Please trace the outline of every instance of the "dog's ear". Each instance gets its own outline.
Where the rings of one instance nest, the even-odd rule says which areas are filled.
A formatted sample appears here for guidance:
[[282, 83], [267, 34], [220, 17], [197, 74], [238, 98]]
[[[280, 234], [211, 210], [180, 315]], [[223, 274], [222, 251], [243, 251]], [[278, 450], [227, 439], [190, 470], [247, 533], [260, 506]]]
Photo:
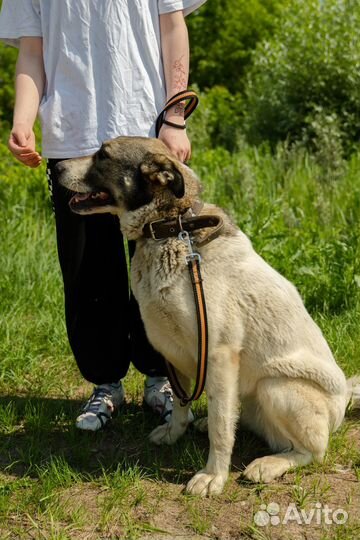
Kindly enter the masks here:
[[164, 186], [167, 185], [174, 195], [178, 198], [183, 198], [185, 191], [185, 187], [183, 175], [176, 166], [174, 162], [166, 156], [162, 154], [155, 154], [149, 153], [145, 158], [143, 162], [140, 166], [141, 174], [147, 179], [152, 182], [157, 182]]

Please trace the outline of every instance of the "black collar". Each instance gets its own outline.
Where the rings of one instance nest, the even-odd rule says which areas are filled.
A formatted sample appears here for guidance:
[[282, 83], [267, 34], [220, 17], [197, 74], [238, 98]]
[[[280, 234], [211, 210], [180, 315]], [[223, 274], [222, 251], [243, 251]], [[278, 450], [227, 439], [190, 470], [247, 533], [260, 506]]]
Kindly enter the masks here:
[[[177, 237], [182, 230], [186, 231], [190, 233], [200, 229], [211, 228], [215, 229], [203, 240], [199, 242], [196, 242], [197, 246], [202, 246], [214, 239], [219, 235], [223, 226], [223, 221], [221, 217], [214, 215], [204, 215], [196, 216], [190, 208], [183, 216], [179, 216], [176, 218], [165, 218], [147, 223], [143, 228], [143, 234], [145, 238], [151, 238], [154, 240], [162, 240], [171, 237]], [[185, 217], [189, 215], [192, 217]]]

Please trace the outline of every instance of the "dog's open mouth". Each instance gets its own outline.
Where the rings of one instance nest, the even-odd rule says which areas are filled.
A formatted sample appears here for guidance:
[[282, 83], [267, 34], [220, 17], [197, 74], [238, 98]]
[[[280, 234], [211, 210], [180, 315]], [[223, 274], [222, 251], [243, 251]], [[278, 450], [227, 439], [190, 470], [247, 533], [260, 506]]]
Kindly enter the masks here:
[[104, 191], [93, 191], [95, 192], [81, 193], [76, 193], [71, 199], [69, 204], [71, 209], [75, 211], [91, 209], [91, 208], [108, 206], [114, 203], [114, 199], [108, 192]]

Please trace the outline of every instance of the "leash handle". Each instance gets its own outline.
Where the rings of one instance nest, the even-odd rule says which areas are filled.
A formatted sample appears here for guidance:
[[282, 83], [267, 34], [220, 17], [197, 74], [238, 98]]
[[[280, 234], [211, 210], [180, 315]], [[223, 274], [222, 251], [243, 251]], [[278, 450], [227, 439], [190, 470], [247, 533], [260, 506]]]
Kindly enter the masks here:
[[196, 382], [191, 396], [188, 396], [182, 387], [179, 381], [174, 368], [171, 364], [166, 361], [170, 382], [174, 392], [180, 401], [181, 406], [184, 406], [190, 402], [199, 399], [204, 389], [206, 380], [208, 351], [208, 331], [207, 312], [200, 268], [201, 258], [199, 254], [193, 251], [190, 237], [187, 231], [180, 231], [178, 238], [186, 243], [188, 248], [188, 253], [186, 260], [190, 275], [193, 289], [196, 311], [198, 327], [198, 356]]
[[[186, 90], [178, 93], [173, 96], [166, 102], [165, 106], [158, 116], [156, 121], [155, 130], [156, 134], [156, 138], [158, 137], [160, 130], [163, 124], [166, 123], [165, 118], [166, 113], [170, 108], [179, 103], [183, 101], [187, 101], [185, 106], [184, 117], [184, 121], [188, 118], [196, 108], [199, 102], [199, 98], [195, 92], [191, 90]], [[185, 125], [175, 126], [181, 129], [185, 129]], [[169, 126], [173, 123], [168, 123]]]

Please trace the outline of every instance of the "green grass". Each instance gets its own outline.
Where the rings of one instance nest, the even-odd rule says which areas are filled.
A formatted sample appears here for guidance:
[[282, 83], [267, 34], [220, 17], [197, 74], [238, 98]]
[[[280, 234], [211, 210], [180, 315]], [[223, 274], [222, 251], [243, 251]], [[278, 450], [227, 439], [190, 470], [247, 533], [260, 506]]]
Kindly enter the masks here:
[[[104, 432], [92, 434], [77, 432], [73, 422], [83, 400], [92, 389], [79, 376], [67, 343], [63, 313], [62, 285], [56, 254], [54, 222], [47, 192], [44, 168], [32, 172], [14, 163], [2, 145], [0, 155], [0, 539], [67, 539], [170, 538], [290, 538], [339, 539], [359, 538], [360, 467], [359, 423], [351, 417], [332, 438], [324, 463], [297, 470], [270, 486], [250, 484], [241, 479], [240, 472], [251, 459], [267, 452], [266, 446], [250, 433], [239, 432], [234, 452], [231, 477], [222, 496], [204, 500], [183, 495], [182, 488], [194, 472], [204, 465], [208, 450], [208, 437], [191, 429], [173, 448], [154, 448], [146, 439], [158, 422], [142, 405], [142, 376], [132, 368], [125, 381], [127, 400], [120, 414]], [[261, 255], [297, 285], [308, 307], [325, 334], [339, 363], [348, 376], [360, 372], [360, 234], [360, 154], [342, 166], [341, 174], [333, 175], [300, 149], [291, 151], [283, 147], [273, 156], [265, 149], [258, 150], [244, 145], [240, 153], [232, 155], [220, 149], [195, 153], [192, 165], [202, 178], [206, 199], [226, 208], [251, 239]], [[292, 501], [300, 508], [309, 509], [317, 502], [347, 509], [351, 518], [345, 526], [308, 528], [260, 528], [253, 523], [254, 512], [273, 500], [284, 508]], [[198, 417], [205, 414], [206, 399], [193, 406]]]

